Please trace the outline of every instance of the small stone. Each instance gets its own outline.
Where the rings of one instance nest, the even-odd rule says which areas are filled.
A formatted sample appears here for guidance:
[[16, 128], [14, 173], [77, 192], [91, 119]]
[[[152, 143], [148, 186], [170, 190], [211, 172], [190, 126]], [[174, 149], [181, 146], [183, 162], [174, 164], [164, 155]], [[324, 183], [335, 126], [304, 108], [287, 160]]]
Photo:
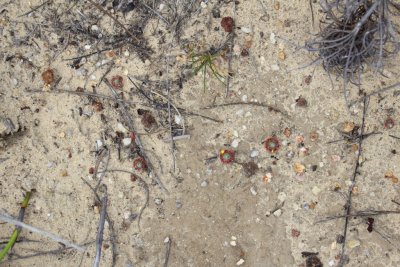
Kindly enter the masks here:
[[297, 174], [301, 174], [305, 172], [305, 166], [303, 164], [299, 163], [295, 163], [294, 166], [294, 170]]
[[353, 240], [349, 240], [347, 243], [347, 246], [351, 249], [352, 249], [361, 245], [361, 242], [358, 240], [357, 240], [351, 239]]
[[291, 134], [291, 130], [289, 128], [285, 128], [283, 132], [283, 133], [287, 138], [290, 137]]
[[122, 141], [123, 146], [126, 147], [130, 146], [132, 142], [132, 139], [130, 138], [123, 138]]
[[312, 142], [313, 142], [317, 141], [319, 136], [317, 132], [315, 131], [314, 131], [310, 133], [309, 137]]
[[230, 245], [234, 247], [238, 244], [235, 242], [237, 241], [233, 240], [231, 242], [230, 240]]
[[87, 50], [91, 49], [91, 45], [89, 44], [88, 44], [83, 47]]
[[278, 71], [280, 69], [278, 65], [277, 64], [273, 64], [272, 66], [271, 64], [271, 69], [274, 71]]
[[343, 132], [348, 133], [352, 132], [355, 127], [355, 124], [352, 122], [345, 122], [343, 125]]
[[248, 96], [247, 95], [243, 95], [242, 97], [242, 101], [245, 102], [248, 100]]
[[235, 236], [231, 236], [231, 240], [237, 240], [237, 237]]
[[169, 243], [170, 242], [170, 238], [168, 237], [167, 236], [164, 240], [164, 243]]
[[258, 156], [259, 155], [259, 151], [255, 149], [253, 149], [252, 151], [251, 149], [250, 156], [252, 158], [254, 158]]
[[329, 266], [332, 267], [335, 265], [335, 261], [334, 260], [330, 260], [328, 263]]
[[233, 148], [237, 148], [240, 142], [240, 139], [234, 139], [231, 144], [231, 145]]
[[92, 31], [99, 31], [99, 27], [96, 25], [92, 25], [91, 28]]
[[265, 173], [267, 174], [263, 177], [263, 181], [267, 183], [270, 183], [272, 179], [273, 176], [272, 173], [268, 172], [270, 173]]
[[250, 27], [241, 27], [241, 31], [245, 33], [247, 33], [247, 34], [252, 32], [252, 28]]
[[279, 51], [278, 53], [278, 57], [281, 61], [285, 60], [286, 56], [284, 52], [285, 51]]
[[315, 185], [312, 189], [312, 193], [316, 196], [318, 196], [320, 194], [321, 190], [321, 189], [316, 186]]
[[333, 242], [332, 242], [331, 246], [331, 250], [335, 250], [337, 247], [337, 242], [335, 241]]
[[207, 187], [208, 186], [208, 182], [204, 180], [204, 181], [201, 182], [201, 187]]
[[93, 208], [93, 210], [95, 214], [99, 214], [100, 211], [99, 206], [95, 205]]
[[256, 189], [253, 185], [250, 189], [251, 194], [254, 196], [258, 195], [257, 194], [257, 193]]
[[124, 133], [128, 133], [129, 132], [127, 128], [126, 128], [120, 123], [118, 123], [117, 126], [117, 131]]
[[279, 217], [282, 215], [282, 211], [283, 210], [279, 209], [274, 212], [273, 213], [274, 216]]
[[276, 39], [275, 35], [276, 37], [275, 33], [272, 32], [270, 35], [270, 41], [272, 44], [276, 44], [277, 43]]
[[242, 265], [245, 261], [243, 261], [245, 260], [241, 258], [236, 264], [238, 266]]
[[128, 220], [130, 218], [131, 214], [131, 212], [129, 211], [125, 211], [124, 214], [124, 219]]
[[154, 202], [155, 202], [156, 205], [161, 205], [163, 201], [161, 198], [155, 198]]

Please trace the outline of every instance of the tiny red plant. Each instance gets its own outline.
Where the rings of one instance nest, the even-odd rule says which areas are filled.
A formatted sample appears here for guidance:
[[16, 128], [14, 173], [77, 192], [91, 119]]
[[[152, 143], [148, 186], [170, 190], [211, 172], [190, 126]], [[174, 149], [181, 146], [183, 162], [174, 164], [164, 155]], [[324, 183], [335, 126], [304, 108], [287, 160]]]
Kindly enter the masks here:
[[387, 117], [384, 123], [385, 130], [386, 129], [390, 129], [394, 127], [395, 123], [392, 117]]
[[111, 82], [110, 82], [113, 88], [116, 89], [122, 89], [124, 84], [123, 78], [121, 76], [117, 75], [111, 78]]
[[135, 170], [142, 172], [142, 171], [146, 170], [146, 164], [145, 160], [141, 157], [137, 157], [133, 162], [133, 166]]
[[232, 17], [226, 17], [222, 18], [221, 22], [221, 26], [225, 31], [229, 33], [233, 31], [235, 25], [234, 21]]
[[235, 159], [235, 151], [233, 150], [222, 149], [220, 150], [220, 154], [219, 156], [222, 163], [227, 164], [232, 163]]
[[271, 137], [267, 137], [264, 142], [264, 145], [267, 151], [269, 151], [271, 153], [275, 153], [279, 150], [280, 146], [280, 144], [278, 138], [275, 136], [269, 136]]

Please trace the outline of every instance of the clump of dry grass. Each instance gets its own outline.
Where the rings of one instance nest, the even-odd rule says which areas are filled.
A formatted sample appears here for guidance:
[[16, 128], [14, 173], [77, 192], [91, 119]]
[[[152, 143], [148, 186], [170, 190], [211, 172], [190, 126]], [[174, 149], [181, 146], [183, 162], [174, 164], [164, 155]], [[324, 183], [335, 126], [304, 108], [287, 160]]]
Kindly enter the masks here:
[[370, 66], [377, 72], [382, 73], [385, 58], [389, 58], [398, 53], [400, 47], [398, 25], [395, 21], [400, 17], [400, 4], [390, 0], [321, 0], [321, 6], [325, 14], [325, 18], [321, 23], [321, 28], [319, 33], [316, 38], [306, 44], [308, 51], [318, 53], [318, 57], [317, 62], [322, 62], [324, 67], [329, 74], [333, 73], [344, 78], [345, 90], [348, 82], [360, 84], [360, 75], [366, 65]]

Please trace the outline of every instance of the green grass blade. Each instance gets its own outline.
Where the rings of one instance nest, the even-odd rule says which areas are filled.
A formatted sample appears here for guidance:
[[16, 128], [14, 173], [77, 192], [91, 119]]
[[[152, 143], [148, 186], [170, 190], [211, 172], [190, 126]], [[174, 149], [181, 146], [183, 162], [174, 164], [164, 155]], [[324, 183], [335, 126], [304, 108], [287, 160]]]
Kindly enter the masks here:
[[[0, 262], [2, 261], [7, 254], [9, 250], [13, 247], [22, 229], [21, 227], [16, 227], [16, 228], [13, 232], [8, 242], [1, 252], [0, 253]], [[30, 190], [29, 192], [27, 192], [22, 203], [21, 204], [21, 210], [25, 209], [27, 207], [31, 194]], [[24, 218], [19, 218], [22, 219]]]

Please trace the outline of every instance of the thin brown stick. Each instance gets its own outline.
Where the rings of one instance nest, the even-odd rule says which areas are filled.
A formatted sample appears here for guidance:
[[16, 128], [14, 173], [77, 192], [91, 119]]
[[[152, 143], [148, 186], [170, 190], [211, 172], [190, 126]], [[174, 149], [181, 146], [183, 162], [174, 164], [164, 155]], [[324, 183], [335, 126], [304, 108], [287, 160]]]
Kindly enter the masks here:
[[320, 223], [341, 218], [354, 217], [367, 217], [383, 215], [394, 214], [400, 214], [400, 210], [368, 210], [364, 211], [361, 211], [353, 213], [340, 215], [326, 217], [326, 218], [317, 221], [314, 223]]
[[107, 193], [107, 189], [105, 189], [105, 195], [102, 199], [101, 204], [101, 209], [99, 223], [97, 236], [96, 241], [96, 253], [95, 260], [93, 266], [94, 267], [98, 267], [100, 264], [101, 251], [102, 247], [103, 239], [104, 229], [106, 214], [107, 204], [108, 198]]
[[[117, 252], [116, 251], [116, 236], [115, 231], [113, 226], [113, 222], [110, 217], [107, 211], [106, 212], [106, 219], [108, 223], [108, 227], [110, 232], [110, 237], [112, 248], [112, 267], [114, 267], [116, 263]], [[93, 192], [96, 199], [99, 203], [101, 203], [101, 199], [97, 192], [95, 190], [90, 184], [90, 183], [85, 180], [85, 179], [81, 177], [81, 179], [91, 190]]]
[[113, 15], [107, 10], [103, 8], [100, 4], [97, 3], [92, 0], [86, 0], [94, 6], [99, 10], [116, 22], [135, 42], [140, 43], [140, 40], [135, 36]]
[[256, 106], [268, 108], [269, 111], [271, 111], [279, 113], [285, 116], [285, 117], [289, 117], [289, 115], [277, 108], [273, 106], [267, 104], [256, 102], [233, 102], [229, 103], [225, 103], [217, 105], [213, 105], [204, 107], [201, 109], [212, 109], [222, 107], [240, 105]]
[[349, 188], [348, 198], [346, 202], [345, 209], [346, 209], [345, 214], [345, 221], [343, 233], [343, 241], [341, 251], [341, 255], [339, 263], [339, 266], [343, 266], [345, 263], [345, 250], [348, 228], [352, 205], [352, 199], [353, 189], [356, 184], [356, 178], [358, 174], [358, 170], [360, 166], [360, 159], [362, 152], [362, 146], [365, 127], [365, 122], [368, 103], [368, 98], [364, 96], [364, 103], [361, 128], [360, 136], [358, 144], [358, 152], [355, 166], [351, 182], [352, 182], [351, 186]]
[[49, 0], [35, 7], [29, 11], [23, 14], [18, 16], [19, 17], [27, 16], [28, 15], [36, 11], [42, 7], [53, 1], [54, 0]]
[[135, 173], [130, 171], [123, 170], [117, 169], [114, 169], [110, 170], [106, 170], [103, 172], [120, 172], [127, 173], [133, 175], [139, 180], [146, 192], [146, 199], [145, 203], [141, 208], [138, 217], [138, 226], [140, 232], [140, 222], [143, 212], [148, 205], [149, 201], [149, 197], [150, 193], [148, 184], [145, 181], [145, 180]]

